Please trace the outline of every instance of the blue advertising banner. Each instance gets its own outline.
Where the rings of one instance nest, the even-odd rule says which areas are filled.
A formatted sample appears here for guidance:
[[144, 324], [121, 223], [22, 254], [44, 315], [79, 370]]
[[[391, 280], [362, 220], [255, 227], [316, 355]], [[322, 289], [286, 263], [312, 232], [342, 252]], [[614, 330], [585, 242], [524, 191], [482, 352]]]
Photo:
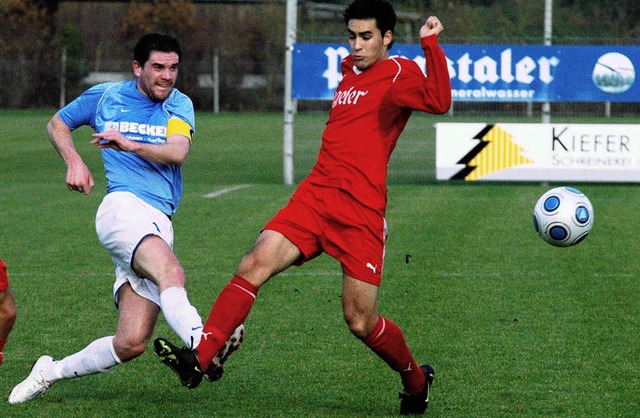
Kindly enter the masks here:
[[[454, 101], [517, 102], [640, 102], [640, 83], [636, 82], [636, 68], [640, 68], [640, 46], [594, 46], [456, 45], [446, 45], [441, 46], [446, 54]], [[330, 100], [341, 78], [340, 61], [349, 54], [348, 44], [320, 44], [298, 43], [294, 45], [292, 95], [294, 99]], [[412, 59], [425, 69], [424, 56], [419, 44], [394, 44], [390, 53]]]

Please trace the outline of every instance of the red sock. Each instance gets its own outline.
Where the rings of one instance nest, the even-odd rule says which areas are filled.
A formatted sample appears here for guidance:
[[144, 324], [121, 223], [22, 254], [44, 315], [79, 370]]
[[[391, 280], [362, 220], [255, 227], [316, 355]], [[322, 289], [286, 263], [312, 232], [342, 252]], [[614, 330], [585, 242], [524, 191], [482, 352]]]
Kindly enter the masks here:
[[5, 283], [5, 285], [8, 281], [8, 278], [7, 267], [5, 263], [0, 258], [0, 284]]
[[408, 394], [416, 394], [423, 390], [425, 383], [425, 378], [423, 373], [413, 357], [407, 345], [401, 330], [398, 326], [388, 319], [379, 316], [378, 322], [370, 334], [363, 342], [395, 371], [400, 373], [404, 389]]
[[236, 275], [224, 289], [220, 293], [212, 308], [209, 316], [203, 328], [202, 338], [197, 348], [198, 356], [202, 370], [206, 370], [212, 360], [238, 326], [244, 323], [256, 298], [258, 292], [258, 288], [242, 278]]

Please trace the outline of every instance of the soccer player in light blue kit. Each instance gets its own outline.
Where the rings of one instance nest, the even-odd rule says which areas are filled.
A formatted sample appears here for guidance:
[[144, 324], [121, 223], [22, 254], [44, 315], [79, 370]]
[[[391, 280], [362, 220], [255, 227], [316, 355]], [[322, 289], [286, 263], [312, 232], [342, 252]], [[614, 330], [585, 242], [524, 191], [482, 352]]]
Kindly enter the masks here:
[[99, 240], [112, 257], [116, 267], [114, 298], [119, 311], [119, 318], [115, 335], [97, 339], [81, 351], [57, 361], [48, 355], [40, 357], [25, 380], [15, 386], [9, 396], [8, 403], [22, 403], [41, 395], [57, 380], [104, 372], [119, 364], [140, 356], [146, 349], [161, 309], [168, 323], [188, 347], [197, 347], [201, 336], [202, 322], [197, 310], [189, 302], [185, 288], [185, 273], [172, 249], [174, 237], [171, 216], [176, 212], [182, 193], [182, 166], [189, 152], [195, 129], [194, 109], [190, 98], [174, 88], [182, 51], [176, 39], [161, 34], [147, 34], [140, 39], [135, 47], [133, 64], [134, 80], [96, 85], [59, 111], [47, 125], [47, 131], [54, 146], [67, 166], [66, 182], [69, 189], [89, 195], [94, 185], [92, 174], [74, 147], [71, 132], [84, 124], [94, 128], [92, 144], [101, 149], [108, 183], [107, 192], [96, 214], [96, 229]]

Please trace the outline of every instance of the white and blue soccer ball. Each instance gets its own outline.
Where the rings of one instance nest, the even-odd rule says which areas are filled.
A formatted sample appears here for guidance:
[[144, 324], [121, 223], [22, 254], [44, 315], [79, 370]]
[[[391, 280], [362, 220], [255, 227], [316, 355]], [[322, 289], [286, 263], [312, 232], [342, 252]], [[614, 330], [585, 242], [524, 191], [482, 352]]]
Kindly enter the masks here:
[[534, 207], [533, 216], [534, 228], [544, 241], [555, 246], [566, 247], [578, 244], [587, 237], [593, 227], [594, 219], [594, 212], [592, 204], [585, 194], [572, 187], [559, 187], [548, 190], [541, 196]]

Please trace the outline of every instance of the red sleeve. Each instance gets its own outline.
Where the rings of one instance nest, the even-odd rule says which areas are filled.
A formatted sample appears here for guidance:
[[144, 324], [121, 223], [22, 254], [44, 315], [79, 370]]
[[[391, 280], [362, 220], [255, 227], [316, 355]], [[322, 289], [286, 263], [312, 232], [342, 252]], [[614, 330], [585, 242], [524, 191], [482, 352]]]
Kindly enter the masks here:
[[394, 101], [400, 106], [435, 114], [442, 114], [447, 112], [451, 105], [451, 88], [446, 57], [438, 43], [436, 35], [432, 35], [420, 39], [426, 62], [426, 78], [417, 65], [412, 65], [403, 70], [394, 91]]

